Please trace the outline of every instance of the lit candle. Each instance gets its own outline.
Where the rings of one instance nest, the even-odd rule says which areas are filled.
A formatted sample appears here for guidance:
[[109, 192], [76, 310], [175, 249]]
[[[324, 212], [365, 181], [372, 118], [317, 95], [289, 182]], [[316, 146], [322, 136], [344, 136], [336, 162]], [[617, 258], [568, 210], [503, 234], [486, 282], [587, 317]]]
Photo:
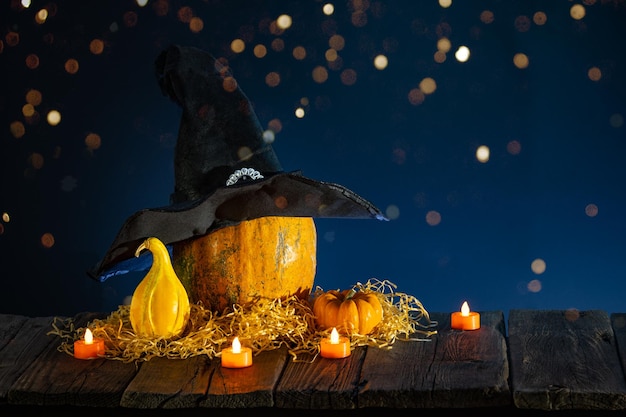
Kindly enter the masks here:
[[91, 330], [87, 327], [83, 340], [78, 340], [74, 342], [74, 357], [80, 359], [91, 359], [98, 358], [99, 356], [104, 354], [105, 347], [104, 340], [99, 338], [94, 339]]
[[322, 339], [320, 346], [320, 353], [322, 357], [327, 358], [345, 358], [351, 354], [350, 345], [350, 340], [346, 337], [340, 337], [335, 327], [331, 332], [330, 338], [326, 338]]
[[223, 349], [221, 355], [221, 363], [222, 367], [231, 368], [242, 368], [247, 367], [252, 365], [252, 352], [250, 348], [242, 347], [238, 338], [239, 337], [235, 337], [232, 343], [232, 347]]
[[467, 301], [465, 301], [462, 306], [460, 312], [453, 312], [451, 316], [451, 328], [459, 330], [475, 330], [480, 328], [480, 314], [476, 312], [471, 312]]

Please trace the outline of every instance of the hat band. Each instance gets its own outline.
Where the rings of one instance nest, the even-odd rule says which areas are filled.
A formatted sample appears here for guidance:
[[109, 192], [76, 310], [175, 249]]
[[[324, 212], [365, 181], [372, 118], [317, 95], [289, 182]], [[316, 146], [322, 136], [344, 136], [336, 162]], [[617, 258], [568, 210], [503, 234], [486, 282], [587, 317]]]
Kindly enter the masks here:
[[235, 184], [242, 178], [245, 180], [255, 180], [264, 178], [264, 176], [258, 171], [252, 168], [242, 168], [236, 170], [231, 174], [226, 182], [226, 186], [230, 186]]

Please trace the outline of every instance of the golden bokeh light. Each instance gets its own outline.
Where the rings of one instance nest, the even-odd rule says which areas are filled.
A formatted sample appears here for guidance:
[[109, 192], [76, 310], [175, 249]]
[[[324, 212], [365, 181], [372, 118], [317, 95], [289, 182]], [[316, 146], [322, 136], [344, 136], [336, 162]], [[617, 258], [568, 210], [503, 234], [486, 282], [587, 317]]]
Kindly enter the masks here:
[[294, 113], [296, 117], [300, 119], [304, 118], [305, 114], [305, 112], [304, 108], [300, 107], [299, 107], [295, 109]]
[[23, 137], [25, 134], [25, 128], [24, 124], [20, 121], [13, 121], [10, 125], [10, 131], [14, 138], [18, 139]]
[[280, 81], [280, 77], [279, 73], [275, 72], [271, 72], [266, 75], [265, 80], [266, 84], [270, 87], [275, 87], [279, 85], [281, 80]]
[[325, 55], [325, 59], [330, 62], [331, 62], [335, 61], [338, 57], [337, 51], [331, 48], [331, 49], [326, 50]]
[[436, 91], [437, 87], [436, 81], [432, 78], [431, 77], [427, 77], [423, 79], [422, 79], [419, 84], [419, 89], [426, 95], [432, 94]]
[[78, 72], [79, 68], [79, 64], [77, 60], [72, 58], [70, 59], [69, 59], [65, 62], [64, 67], [65, 71], [70, 74], [75, 74]]
[[482, 23], [489, 24], [493, 23], [494, 19], [494, 14], [492, 11], [488, 10], [484, 10], [480, 15], [480, 20]]
[[419, 88], [415, 88], [410, 90], [408, 94], [408, 98], [409, 102], [413, 105], [418, 105], [423, 103], [425, 99], [425, 95]]
[[527, 32], [530, 30], [531, 24], [531, 20], [527, 17], [529, 16], [522, 15], [515, 17], [514, 25], [515, 29], [519, 32]]
[[42, 154], [38, 153], [35, 152], [30, 155], [28, 159], [29, 164], [35, 169], [38, 170], [42, 168], [44, 164], [44, 158]]
[[89, 45], [89, 49], [91, 53], [95, 55], [99, 55], [103, 53], [104, 49], [104, 42], [100, 39], [93, 39], [90, 43]]
[[140, 7], [145, 7], [147, 5], [148, 1], [149, 0], [135, 0], [137, 5]]
[[284, 209], [287, 208], [288, 205], [288, 201], [286, 197], [284, 196], [279, 196], [274, 199], [274, 203], [276, 207], [280, 209]]
[[192, 33], [200, 33], [204, 28], [204, 21], [199, 17], [195, 16], [193, 17], [192, 17], [189, 23], [189, 28]]
[[440, 213], [436, 211], [432, 210], [427, 212], [426, 217], [426, 223], [431, 226], [435, 226], [440, 224], [442, 219]]
[[280, 133], [282, 129], [282, 122], [280, 121], [281, 120], [276, 118], [271, 120], [268, 123], [268, 128], [272, 130], [272, 131], [276, 133]]
[[244, 161], [249, 159], [253, 156], [253, 152], [250, 148], [246, 146], [243, 146], [238, 149], [237, 154], [239, 160]]
[[312, 73], [312, 77], [315, 82], [319, 83], [323, 83], [327, 81], [328, 77], [328, 73], [327, 69], [321, 66], [318, 66], [313, 69]]
[[26, 118], [31, 117], [35, 114], [35, 110], [34, 106], [28, 103], [22, 106], [22, 113]]
[[533, 293], [537, 293], [541, 291], [542, 289], [542, 283], [539, 279], [535, 279], [528, 282], [527, 287], [528, 291]]
[[460, 46], [455, 53], [455, 58], [460, 62], [465, 62], [469, 60], [470, 55], [470, 51], [468, 47], [466, 46]]
[[341, 51], [345, 46], [345, 40], [343, 36], [336, 34], [335, 34], [329, 38], [329, 46], [337, 51]]
[[541, 26], [546, 24], [547, 20], [547, 16], [545, 12], [541, 11], [538, 11], [534, 13], [533, 17], [533, 21], [536, 25]]
[[228, 92], [233, 92], [237, 90], [238, 86], [237, 82], [235, 78], [231, 76], [227, 76], [223, 78], [222, 85], [223, 89]]
[[323, 5], [322, 10], [325, 15], [329, 16], [333, 14], [334, 12], [334, 5], [331, 3], [327, 3]]
[[598, 206], [595, 204], [591, 203], [585, 206], [585, 214], [589, 217], [596, 217], [598, 214], [598, 210], [599, 212]]
[[508, 153], [512, 155], [518, 155], [521, 151], [521, 143], [516, 140], [512, 140], [507, 143], [507, 147], [506, 148]]
[[18, 45], [20, 41], [20, 37], [18, 32], [9, 31], [5, 36], [5, 41], [7, 45], [12, 47]]
[[531, 271], [536, 274], [539, 275], [544, 273], [546, 269], [546, 264], [544, 260], [540, 258], [536, 258], [538, 259], [533, 260], [531, 264]]
[[41, 236], [40, 241], [43, 247], [48, 249], [53, 247], [55, 243], [55, 239], [53, 235], [50, 233], [45, 233]]
[[451, 42], [447, 37], [443, 37], [437, 40], [437, 50], [446, 53], [450, 51], [452, 44], [451, 46]]
[[484, 163], [488, 162], [490, 158], [490, 151], [489, 147], [485, 145], [480, 145], [477, 149], [475, 153], [475, 157], [479, 162]]
[[306, 57], [306, 49], [302, 46], [296, 46], [292, 51], [292, 53], [293, 57], [297, 60], [304, 60]]
[[570, 9], [570, 15], [573, 19], [578, 20], [580, 20], [584, 18], [586, 14], [586, 11], [584, 6], [580, 4], [574, 4]]
[[10, 222], [10, 216], [8, 212], [3, 212], [1, 217], [3, 222], [8, 223]]
[[439, 0], [438, 2], [440, 7], [444, 8], [448, 8], [451, 7], [452, 3], [452, 0]]
[[264, 45], [260, 44], [256, 44], [253, 50], [253, 52], [254, 56], [258, 58], [262, 58], [266, 56], [267, 54], [267, 49]]
[[27, 68], [31, 69], [35, 69], [39, 67], [40, 62], [39, 61], [39, 57], [35, 54], [28, 54], [26, 58], [25, 63]]
[[529, 63], [529, 60], [527, 55], [523, 53], [516, 53], [513, 58], [513, 60], [514, 66], [520, 69], [524, 69], [528, 67]]
[[61, 115], [59, 111], [57, 110], [52, 110], [48, 112], [46, 119], [49, 125], [54, 126], [58, 125], [61, 121]]
[[388, 65], [388, 58], [384, 55], [380, 54], [375, 57], [373, 62], [376, 69], [381, 70], [385, 69]]
[[286, 14], [282, 14], [277, 18], [276, 23], [279, 28], [283, 30], [285, 30], [291, 27], [293, 22], [292, 21], [292, 17]]
[[230, 46], [231, 50], [235, 53], [242, 53], [245, 49], [245, 44], [243, 40], [241, 39], [235, 39], [231, 42]]
[[351, 86], [355, 84], [357, 80], [357, 74], [355, 70], [351, 69], [346, 69], [341, 72], [340, 77], [342, 84], [346, 85], [347, 86]]
[[587, 75], [590, 80], [593, 81], [599, 81], [602, 77], [602, 71], [597, 67], [591, 67], [588, 71]]
[[25, 98], [26, 102], [32, 105], [32, 106], [36, 106], [40, 105], [42, 100], [42, 96], [40, 91], [35, 89], [30, 89], [26, 94]]
[[277, 52], [283, 51], [285, 47], [285, 43], [283, 39], [281, 38], [275, 38], [271, 43], [271, 49]]
[[45, 23], [48, 17], [48, 11], [44, 8], [45, 9], [41, 9], [36, 13], [35, 18], [36, 23], [41, 24]]
[[446, 53], [438, 50], [438, 51], [435, 52], [433, 58], [435, 62], [440, 64], [445, 62], [447, 57]]
[[101, 136], [95, 133], [88, 133], [86, 137], [85, 138], [85, 143], [88, 149], [91, 150], [95, 150], [100, 148], [101, 144]]
[[193, 16], [193, 11], [190, 7], [186, 6], [182, 6], [184, 7], [179, 8], [177, 12], [177, 17], [179, 21], [183, 23], [188, 24]]

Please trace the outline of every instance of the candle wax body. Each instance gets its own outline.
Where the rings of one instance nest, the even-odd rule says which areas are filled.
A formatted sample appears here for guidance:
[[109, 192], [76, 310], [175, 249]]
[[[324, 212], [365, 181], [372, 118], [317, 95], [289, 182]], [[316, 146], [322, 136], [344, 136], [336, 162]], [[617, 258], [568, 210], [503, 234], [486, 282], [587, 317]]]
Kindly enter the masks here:
[[222, 350], [221, 359], [221, 363], [222, 367], [231, 368], [240, 368], [247, 367], [252, 365], [252, 352], [250, 348], [242, 347], [239, 353], [235, 353], [232, 348], [227, 348]]
[[340, 337], [338, 343], [331, 343], [329, 338], [322, 339], [320, 346], [320, 353], [322, 357], [327, 358], [345, 358], [351, 354], [350, 345], [349, 339], [345, 337]]
[[80, 359], [92, 359], [96, 358], [100, 355], [104, 355], [105, 345], [103, 339], [94, 338], [92, 343], [88, 344], [83, 340], [78, 340], [74, 342], [74, 357]]
[[476, 312], [470, 312], [465, 316], [460, 312], [453, 312], [451, 316], [451, 328], [459, 330], [475, 330], [480, 328], [480, 314]]

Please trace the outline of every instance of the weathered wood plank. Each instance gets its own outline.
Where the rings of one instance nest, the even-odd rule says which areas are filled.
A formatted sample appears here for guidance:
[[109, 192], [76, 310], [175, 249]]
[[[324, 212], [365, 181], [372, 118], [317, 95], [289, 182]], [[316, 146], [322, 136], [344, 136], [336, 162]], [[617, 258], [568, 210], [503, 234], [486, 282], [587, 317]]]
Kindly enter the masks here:
[[170, 359], [157, 357], [143, 363], [139, 371], [124, 392], [120, 403], [122, 407], [133, 408], [186, 408], [197, 407], [207, 391], [212, 370], [211, 361], [205, 356], [197, 356], [184, 360]]
[[6, 403], [8, 399], [8, 393], [11, 387], [24, 372], [31, 362], [35, 360], [52, 340], [44, 334], [51, 329], [52, 317], [44, 317], [30, 318], [23, 316], [0, 315], [0, 403]]
[[[28, 346], [36, 346], [40, 353], [38, 357], [28, 363], [28, 366], [7, 392], [8, 403], [18, 405], [35, 405], [40, 406], [61, 405], [101, 407], [119, 407], [122, 392], [136, 371], [134, 365], [104, 359], [86, 360], [78, 360], [57, 349], [61, 341], [57, 336], [50, 336], [46, 334], [52, 329], [50, 319], [45, 327], [41, 327]], [[90, 320], [103, 315], [92, 313], [85, 313], [74, 317], [75, 326], [83, 326]], [[39, 348], [43, 343], [44, 349]]]
[[285, 365], [290, 357], [285, 347], [260, 353], [253, 358], [253, 366], [245, 368], [237, 369], [222, 368], [219, 359], [214, 359], [215, 372], [214, 370], [206, 397], [198, 406], [216, 408], [249, 408], [274, 407], [274, 391]]
[[481, 328], [473, 331], [458, 331], [450, 328], [450, 315], [441, 313], [431, 314], [431, 319], [438, 321], [437, 334], [431, 337], [430, 341], [397, 341], [391, 350], [369, 348], [362, 368], [358, 401], [359, 407], [428, 408], [495, 407], [511, 405], [511, 398], [508, 383], [509, 369], [507, 355], [503, 312], [481, 312]]
[[356, 400], [357, 385], [359, 380], [360, 370], [367, 349], [363, 347], [356, 347], [349, 357], [340, 359], [329, 359], [318, 356], [312, 362], [308, 362], [302, 357], [302, 361], [288, 362], [282, 377], [276, 389], [275, 394], [276, 407], [283, 408], [314, 409], [353, 409], [357, 407]]
[[624, 375], [626, 375], [626, 313], [615, 313], [611, 315], [611, 322], [616, 341], [617, 346], [618, 354]]
[[586, 311], [566, 310], [511, 310], [509, 316], [509, 338], [513, 399], [515, 406], [521, 409], [556, 410], [618, 410], [626, 408], [626, 384], [616, 349], [616, 342], [607, 313], [595, 310]]

